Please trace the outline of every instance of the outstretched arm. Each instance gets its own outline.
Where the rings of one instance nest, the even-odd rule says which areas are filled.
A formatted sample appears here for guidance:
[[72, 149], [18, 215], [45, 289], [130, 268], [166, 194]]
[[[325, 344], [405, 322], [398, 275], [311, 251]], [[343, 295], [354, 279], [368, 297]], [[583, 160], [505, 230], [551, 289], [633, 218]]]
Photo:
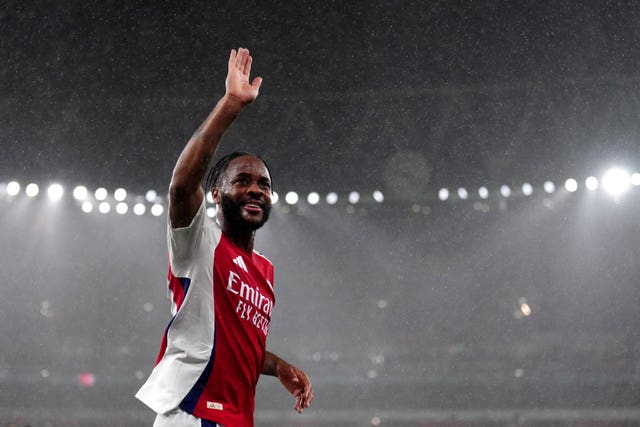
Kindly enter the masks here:
[[276, 376], [287, 390], [295, 397], [294, 409], [300, 413], [309, 406], [314, 394], [309, 379], [303, 371], [280, 358], [273, 353], [267, 352], [265, 362], [262, 370], [262, 374]]
[[204, 193], [201, 184], [224, 133], [246, 105], [250, 103], [257, 97], [262, 80], [261, 76], [254, 78], [252, 82], [249, 81], [252, 59], [247, 49], [240, 48], [237, 52], [232, 49], [228, 63], [228, 72], [225, 83], [226, 91], [213, 110], [189, 140], [178, 159], [174, 169], [169, 190], [169, 213], [172, 227], [183, 227], [189, 225], [201, 203]]

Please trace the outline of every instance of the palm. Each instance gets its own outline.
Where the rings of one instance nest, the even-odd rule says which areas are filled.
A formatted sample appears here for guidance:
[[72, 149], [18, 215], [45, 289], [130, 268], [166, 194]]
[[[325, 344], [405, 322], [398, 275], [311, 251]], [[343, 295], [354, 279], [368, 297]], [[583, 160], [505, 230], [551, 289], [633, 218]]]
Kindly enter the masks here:
[[250, 103], [257, 97], [262, 78], [258, 77], [255, 78], [251, 84], [249, 80], [252, 60], [247, 49], [240, 48], [238, 51], [232, 50], [229, 58], [227, 79], [226, 80], [226, 94], [233, 97], [245, 104]]

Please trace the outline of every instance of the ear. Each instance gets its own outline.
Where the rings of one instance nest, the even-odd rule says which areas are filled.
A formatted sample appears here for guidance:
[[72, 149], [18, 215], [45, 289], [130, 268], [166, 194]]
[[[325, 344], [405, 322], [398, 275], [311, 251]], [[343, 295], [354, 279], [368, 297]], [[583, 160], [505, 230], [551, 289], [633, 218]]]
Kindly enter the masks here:
[[217, 187], [215, 187], [211, 190], [213, 198], [216, 205], [220, 203], [221, 199], [220, 193]]

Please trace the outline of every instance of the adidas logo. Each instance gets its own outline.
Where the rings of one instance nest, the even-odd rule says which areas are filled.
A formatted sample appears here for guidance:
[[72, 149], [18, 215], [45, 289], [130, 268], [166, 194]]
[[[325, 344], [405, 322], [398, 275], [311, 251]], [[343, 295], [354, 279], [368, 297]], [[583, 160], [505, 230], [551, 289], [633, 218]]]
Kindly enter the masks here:
[[240, 255], [233, 259], [233, 263], [240, 267], [241, 268], [246, 272], [248, 272], [247, 268], [241, 255]]

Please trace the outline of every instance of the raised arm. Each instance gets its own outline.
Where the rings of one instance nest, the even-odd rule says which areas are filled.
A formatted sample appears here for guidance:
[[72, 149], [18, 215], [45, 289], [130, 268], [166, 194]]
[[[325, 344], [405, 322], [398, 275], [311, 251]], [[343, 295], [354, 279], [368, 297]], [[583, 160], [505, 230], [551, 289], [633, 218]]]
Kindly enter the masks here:
[[257, 97], [262, 81], [262, 77], [255, 77], [252, 82], [249, 81], [252, 59], [247, 49], [239, 48], [237, 52], [232, 49], [228, 63], [228, 72], [225, 83], [226, 91], [213, 110], [189, 140], [179, 157], [174, 168], [169, 190], [169, 213], [172, 227], [184, 227], [190, 224], [202, 201], [204, 194], [201, 183], [216, 152], [218, 146], [224, 133], [246, 105], [250, 103]]
[[300, 413], [309, 406], [313, 398], [314, 393], [307, 375], [303, 371], [287, 362], [270, 352], [266, 352], [265, 362], [262, 370], [262, 374], [276, 376], [282, 384], [295, 398], [294, 409]]

